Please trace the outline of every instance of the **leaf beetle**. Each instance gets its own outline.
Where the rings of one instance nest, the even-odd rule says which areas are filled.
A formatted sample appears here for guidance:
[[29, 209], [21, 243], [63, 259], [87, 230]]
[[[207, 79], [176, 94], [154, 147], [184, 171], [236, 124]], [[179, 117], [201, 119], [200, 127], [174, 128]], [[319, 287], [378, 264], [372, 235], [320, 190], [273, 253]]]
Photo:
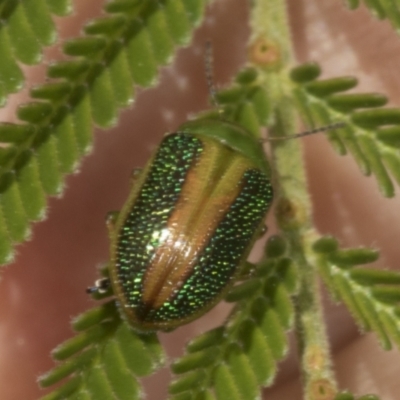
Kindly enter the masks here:
[[[261, 142], [237, 124], [217, 119], [201, 119], [183, 124], [176, 132], [166, 135], [145, 167], [137, 175], [128, 198], [121, 211], [110, 219], [108, 223], [111, 244], [110, 283], [117, 299], [122, 315], [135, 330], [142, 331], [170, 330], [196, 319], [218, 303], [234, 283], [244, 262], [263, 229], [265, 217], [272, 201], [273, 195], [268, 163], [264, 154]], [[109, 280], [100, 280], [89, 291], [104, 290]]]

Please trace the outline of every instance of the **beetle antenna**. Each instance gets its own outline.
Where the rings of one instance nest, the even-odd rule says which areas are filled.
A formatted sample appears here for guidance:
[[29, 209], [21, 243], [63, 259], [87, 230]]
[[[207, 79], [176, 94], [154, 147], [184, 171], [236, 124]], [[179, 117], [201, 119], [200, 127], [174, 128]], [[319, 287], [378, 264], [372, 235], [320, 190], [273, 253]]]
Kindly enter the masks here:
[[337, 123], [328, 124], [330, 125], [320, 127], [312, 130], [306, 131], [296, 134], [284, 136], [275, 137], [271, 137], [261, 140], [264, 141], [269, 141], [286, 140], [298, 138], [310, 135], [317, 133], [324, 132], [336, 129], [345, 127], [347, 125], [343, 122], [335, 122]]
[[205, 44], [205, 60], [204, 58], [205, 65], [205, 74], [208, 88], [212, 103], [216, 108], [218, 106], [218, 102], [216, 96], [216, 90], [214, 81], [213, 70], [213, 53], [212, 44], [210, 40], [207, 40]]

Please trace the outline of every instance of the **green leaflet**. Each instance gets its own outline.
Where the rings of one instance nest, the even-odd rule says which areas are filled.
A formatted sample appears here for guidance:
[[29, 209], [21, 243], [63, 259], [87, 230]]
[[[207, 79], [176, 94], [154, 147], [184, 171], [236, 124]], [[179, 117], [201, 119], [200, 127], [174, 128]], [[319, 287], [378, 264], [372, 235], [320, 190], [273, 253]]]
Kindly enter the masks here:
[[400, 273], [394, 271], [380, 270], [360, 267], [360, 265], [376, 261], [379, 252], [366, 248], [339, 250], [334, 248], [330, 251], [326, 251], [323, 243], [330, 239], [322, 238], [314, 244], [314, 249], [319, 254], [317, 262], [319, 270], [325, 282], [332, 292], [336, 300], [343, 301], [363, 329], [375, 331], [379, 338], [381, 344], [384, 349], [391, 349], [393, 343], [400, 347], [400, 310], [399, 306], [400, 298]]
[[351, 393], [347, 391], [345, 391], [336, 395], [335, 399], [333, 400], [379, 400], [379, 397], [375, 395], [370, 395], [372, 394], [365, 395], [358, 397], [356, 397]]

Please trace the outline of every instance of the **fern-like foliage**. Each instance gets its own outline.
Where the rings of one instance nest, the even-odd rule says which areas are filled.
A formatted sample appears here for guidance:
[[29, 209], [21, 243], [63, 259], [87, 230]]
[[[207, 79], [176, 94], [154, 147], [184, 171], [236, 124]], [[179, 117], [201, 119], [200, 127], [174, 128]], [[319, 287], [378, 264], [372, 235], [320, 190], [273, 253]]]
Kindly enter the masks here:
[[335, 299], [344, 302], [359, 324], [364, 331], [374, 331], [378, 336], [382, 347], [387, 350], [391, 349], [393, 342], [400, 348], [400, 273], [396, 271], [381, 270], [359, 266], [376, 261], [379, 256], [378, 251], [367, 248], [363, 248], [340, 250], [336, 240], [332, 238], [326, 237], [318, 240], [314, 245], [314, 249], [318, 254], [316, 262], [320, 273]]
[[24, 80], [23, 74], [17, 62], [29, 65], [36, 64], [41, 61], [42, 50], [43, 46], [51, 45], [56, 40], [56, 31], [54, 23], [52, 19], [52, 15], [62, 16], [66, 15], [70, 12], [72, 8], [70, 0], [44, 0], [26, 1], [4, 0], [0, 2], [0, 52], [1, 56], [0, 71], [0, 103], [3, 105], [8, 94], [18, 91], [22, 87]]
[[[140, 0], [116, 0], [105, 4], [106, 15], [87, 24], [84, 29], [85, 35], [64, 44], [63, 49], [70, 59], [50, 65], [48, 72], [49, 82], [32, 89], [31, 95], [36, 101], [20, 106], [17, 117], [25, 124], [0, 124], [0, 140], [5, 146], [0, 149], [0, 264], [11, 260], [14, 244], [28, 238], [30, 221], [43, 219], [46, 203], [46, 195], [58, 195], [62, 191], [64, 175], [74, 171], [80, 158], [87, 153], [91, 146], [93, 124], [106, 128], [115, 123], [119, 109], [132, 103], [134, 85], [147, 86], [154, 84], [158, 67], [171, 60], [175, 47], [187, 43], [191, 32], [203, 15], [206, 0], [153, 0], [144, 2]], [[52, 10], [61, 13], [68, 3], [64, 0], [47, 0]], [[19, 8], [28, 6], [28, 2], [15, 2]]]
[[354, 158], [364, 175], [375, 175], [382, 193], [385, 197], [393, 197], [395, 192], [393, 180], [400, 185], [400, 108], [381, 108], [387, 101], [385, 96], [374, 93], [344, 93], [357, 85], [357, 79], [353, 77], [344, 77], [322, 80], [316, 80], [320, 73], [319, 67], [314, 64], [305, 64], [293, 70], [291, 76], [296, 85], [294, 89], [294, 95], [298, 103], [298, 107], [303, 118], [312, 126], [319, 126], [338, 121], [344, 121], [346, 125], [339, 133], [333, 132], [327, 134], [330, 141], [338, 153], [343, 155], [349, 152]]
[[155, 334], [138, 335], [133, 332], [126, 323], [120, 319], [115, 308], [115, 302], [111, 301], [102, 305], [83, 314], [73, 321], [73, 327], [78, 333], [75, 337], [59, 346], [53, 353], [53, 358], [58, 361], [63, 361], [60, 365], [48, 373], [39, 378], [39, 382], [42, 387], [47, 387], [64, 380], [63, 384], [54, 391], [41, 399], [45, 400], [72, 399], [141, 399], [141, 388], [137, 378], [149, 375], [163, 364], [163, 352]]
[[[285, 332], [293, 326], [294, 312], [291, 296], [295, 294], [298, 285], [297, 268], [283, 239], [273, 236], [269, 241], [266, 250], [266, 258], [255, 267], [248, 264], [246, 272], [253, 271], [252, 277], [232, 290], [225, 300], [237, 302], [233, 312], [225, 324], [202, 335], [189, 343], [184, 356], [171, 366], [176, 378], [168, 389], [172, 400], [194, 399], [250, 399], [258, 397], [262, 387], [271, 384], [276, 373], [278, 361], [284, 357], [288, 347]], [[146, 356], [140, 352], [147, 347], [146, 337], [135, 334], [121, 320], [112, 302], [98, 308], [90, 311], [73, 324], [75, 329], [84, 331], [55, 351], [54, 357], [64, 362], [40, 380], [43, 386], [49, 386], [68, 376], [66, 383], [47, 396], [45, 400], [62, 398], [73, 399], [91, 393], [92, 398], [97, 398], [99, 388], [111, 396], [106, 398], [124, 399], [127, 393], [139, 393], [140, 389], [135, 378], [151, 372], [159, 365], [159, 352], [153, 364], [148, 361], [146, 371], [141, 373], [126, 366], [126, 360], [118, 363], [111, 360], [121, 360], [121, 347], [128, 345], [128, 336], [132, 337], [132, 346], [140, 355], [130, 354], [136, 360]], [[393, 278], [385, 273], [357, 268], [350, 270], [350, 266], [376, 259], [378, 253], [368, 250], [338, 251], [336, 242], [322, 239], [314, 245], [313, 259], [331, 288], [350, 308], [354, 309], [354, 301], [348, 303], [348, 297], [364, 301], [364, 295], [377, 307], [386, 307], [387, 316], [383, 322], [373, 319], [370, 314], [377, 311], [372, 308], [367, 315], [354, 312], [365, 329], [374, 329], [379, 333], [386, 348], [390, 346], [388, 339], [398, 340], [394, 331], [398, 323], [396, 316], [398, 312], [394, 299], [396, 291], [391, 287], [381, 285]], [[314, 65], [306, 65], [292, 70], [293, 88], [299, 106], [309, 121], [318, 125], [345, 120], [348, 124], [343, 135], [337, 136], [339, 132], [330, 134], [332, 140], [343, 153], [347, 147], [354, 154], [358, 136], [353, 132], [350, 140], [347, 129], [360, 129], [353, 121], [360, 112], [355, 110], [362, 107], [382, 106], [387, 99], [379, 95], [346, 95], [337, 93], [355, 84], [355, 79], [343, 78], [327, 81], [315, 81], [320, 69]], [[258, 136], [261, 128], [267, 126], [273, 118], [270, 94], [264, 88], [259, 71], [253, 68], [246, 68], [239, 73], [230, 88], [217, 94], [220, 109], [204, 112], [198, 118], [214, 118], [229, 120], [241, 125]], [[134, 383], [120, 383], [127, 391], [117, 392], [116, 382], [129, 378]], [[338, 395], [336, 400], [354, 400], [354, 396], [346, 392]], [[372, 164], [371, 158], [366, 156], [366, 166]], [[390, 306], [386, 297], [392, 296]], [[108, 366], [113, 365], [112, 371]]]
[[[18, 108], [19, 124], [0, 124], [0, 263], [9, 262], [14, 244], [28, 238], [30, 222], [43, 218], [47, 195], [61, 194], [64, 175], [75, 171], [78, 161], [90, 150], [93, 125], [108, 127], [115, 123], [120, 109], [133, 102], [135, 86], [147, 87], [155, 83], [159, 67], [169, 62], [176, 48], [187, 43], [191, 33], [202, 17], [207, 0], [114, 0], [106, 3], [104, 15], [85, 25], [83, 36], [64, 43], [63, 50], [68, 60], [55, 63], [48, 68], [48, 82], [30, 90], [33, 101]], [[259, 398], [261, 388], [271, 384], [276, 374], [278, 362], [286, 355], [288, 348], [286, 331], [293, 328], [295, 317], [300, 331], [304, 300], [305, 275], [314, 273], [314, 264], [335, 298], [346, 304], [364, 330], [375, 330], [385, 350], [400, 344], [400, 273], [359, 267], [377, 259], [379, 253], [370, 249], [339, 250], [336, 239], [324, 238], [317, 240], [310, 255], [308, 238], [283, 226], [288, 241], [276, 236], [269, 239], [263, 260], [255, 266], [248, 264], [242, 273], [251, 277], [234, 287], [226, 297], [227, 301], [236, 303], [227, 321], [221, 326], [203, 334], [190, 342], [183, 357], [173, 363], [171, 369], [176, 376], [169, 388], [170, 400], [245, 400]], [[197, 117], [224, 119], [240, 125], [259, 138], [260, 128], [272, 126], [279, 131], [279, 117], [287, 97], [293, 95], [300, 114], [310, 126], [319, 126], [341, 121], [345, 122], [345, 128], [326, 134], [339, 154], [351, 153], [365, 175], [374, 174], [383, 194], [388, 197], [394, 196], [394, 181], [400, 185], [400, 109], [382, 108], [387, 102], [386, 97], [374, 93], [358, 94], [345, 92], [356, 87], [357, 80], [351, 76], [318, 81], [320, 70], [315, 64], [307, 64], [294, 69], [287, 90], [287, 75], [277, 71], [279, 63], [272, 65], [271, 71], [256, 64], [241, 71], [230, 88], [217, 94], [219, 109], [207, 112]], [[137, 399], [141, 397], [139, 378], [151, 374], [163, 364], [164, 357], [155, 334], [137, 335], [120, 316], [112, 299], [72, 321], [76, 336], [59, 346], [52, 354], [58, 365], [39, 380], [42, 388], [58, 384], [57, 388], [43, 398], [47, 400], [66, 399]], [[2, 0], [0, 4], [0, 47], [4, 55], [0, 67], [0, 100], [20, 88], [24, 78], [16, 62], [31, 64], [39, 61], [42, 47], [54, 41], [54, 28], [51, 15], [63, 15], [69, 11], [69, 0], [48, 0], [22, 1]], [[389, 18], [394, 26], [400, 28], [400, 15], [396, 1], [365, 0], [365, 4], [381, 18]], [[266, 80], [281, 77], [285, 84], [268, 92]], [[354, 394], [343, 392], [336, 395], [335, 400], [355, 400]], [[307, 366], [303, 365], [306, 379], [322, 387], [321, 380], [307, 374]], [[307, 347], [307, 329], [298, 333], [302, 347]], [[267, 40], [260, 48], [261, 52], [275, 47]], [[348, 0], [349, 7], [357, 8], [359, 0]], [[358, 400], [376, 400], [376, 396], [366, 395]], [[291, 300], [296, 294], [296, 311]], [[297, 263], [310, 270], [302, 272]], [[282, 89], [283, 97], [275, 95]], [[280, 51], [271, 54], [279, 58]], [[293, 244], [295, 236], [299, 243]]]
[[400, 3], [396, 0], [359, 0], [346, 0], [345, 3], [347, 4], [348, 8], [353, 10], [358, 8], [361, 2], [365, 4], [373, 13], [376, 17], [382, 20], [384, 19], [388, 19], [396, 30], [400, 33]]
[[294, 311], [290, 296], [296, 291], [296, 268], [292, 261], [285, 256], [285, 243], [280, 237], [271, 237], [266, 249], [267, 258], [256, 266], [254, 277], [233, 289], [227, 296], [226, 301], [237, 301], [237, 304], [227, 324], [222, 327], [209, 331], [193, 340], [186, 348], [186, 354], [172, 365], [172, 371], [179, 376], [169, 387], [170, 400], [210, 399], [245, 400], [259, 398], [261, 388], [271, 383], [276, 374], [277, 368], [276, 363], [284, 357], [288, 349], [287, 339], [285, 333], [292, 325], [294, 320]]

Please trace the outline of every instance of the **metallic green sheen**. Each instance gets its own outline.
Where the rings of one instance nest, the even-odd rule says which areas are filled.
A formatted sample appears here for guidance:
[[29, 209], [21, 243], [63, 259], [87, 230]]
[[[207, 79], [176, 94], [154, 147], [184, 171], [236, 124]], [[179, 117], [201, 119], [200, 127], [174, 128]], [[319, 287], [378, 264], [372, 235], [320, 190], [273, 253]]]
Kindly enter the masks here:
[[209, 305], [222, 291], [230, 282], [235, 275], [242, 259], [255, 232], [259, 227], [272, 201], [272, 188], [269, 179], [258, 170], [251, 169], [245, 172], [241, 183], [242, 189], [239, 195], [232, 204], [224, 218], [220, 223], [195, 266], [192, 273], [185, 282], [172, 301], [155, 310], [150, 311], [146, 318], [153, 321], [167, 321], [183, 319], [190, 315], [198, 312]]
[[[227, 122], [212, 120], [202, 120], [182, 125], [178, 132], [165, 136], [149, 165], [145, 170], [140, 189], [132, 198], [132, 203], [127, 203], [117, 225], [117, 231], [113, 232], [115, 247], [114, 265], [110, 267], [114, 277], [113, 286], [117, 285], [119, 293], [118, 300], [122, 309], [126, 308], [133, 309], [138, 323], [142, 322], [165, 328], [178, 326], [180, 321], [187, 321], [202, 314], [218, 301], [228, 286], [233, 283], [241, 264], [246, 258], [261, 226], [272, 200], [272, 188], [269, 176], [269, 168], [260, 142], [238, 126]], [[234, 150], [232, 157], [239, 153], [252, 161], [249, 165], [254, 165], [238, 177], [238, 181], [231, 183], [240, 189], [216, 227], [214, 232], [196, 259], [192, 268], [182, 284], [177, 285], [172, 297], [157, 308], [151, 308], [143, 302], [142, 296], [146, 283], [145, 275], [153, 257], [163, 244], [160, 232], [167, 228], [169, 219], [174, 212], [187, 175], [200, 159], [204, 148], [201, 137], [206, 137]], [[139, 330], [147, 327], [135, 326]]]
[[122, 287], [127, 299], [122, 306], [137, 307], [139, 312], [143, 304], [141, 303], [142, 279], [153, 254], [153, 250], [158, 247], [160, 239], [152, 240], [154, 231], [160, 231], [167, 226], [167, 222], [179, 197], [183, 181], [193, 162], [202, 150], [201, 141], [189, 135], [182, 135], [170, 135], [165, 137], [155, 157], [139, 195], [135, 202], [133, 207], [125, 221], [118, 238], [116, 265], [118, 282]]

